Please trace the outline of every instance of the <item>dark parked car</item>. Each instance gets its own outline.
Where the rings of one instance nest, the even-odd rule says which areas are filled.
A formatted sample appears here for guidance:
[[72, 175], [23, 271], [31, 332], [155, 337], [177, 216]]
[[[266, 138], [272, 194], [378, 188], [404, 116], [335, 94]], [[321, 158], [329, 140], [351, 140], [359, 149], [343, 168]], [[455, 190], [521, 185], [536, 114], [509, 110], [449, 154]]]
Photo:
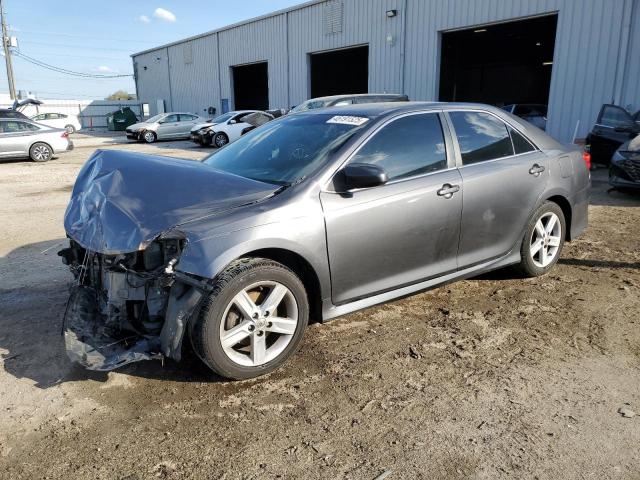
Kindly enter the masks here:
[[629, 189], [640, 190], [640, 134], [632, 140], [626, 142], [613, 154], [609, 171], [609, 183], [614, 187], [621, 190]]
[[547, 120], [547, 105], [539, 104], [513, 104], [502, 107], [504, 110], [526, 120], [539, 128], [545, 131]]
[[617, 105], [605, 104], [600, 110], [597, 121], [586, 140], [587, 145], [589, 145], [593, 164], [609, 165], [614, 153], [620, 146], [633, 138], [640, 133], [640, 111], [632, 115], [625, 109]]
[[30, 118], [26, 116], [26, 115], [19, 111], [11, 109], [0, 109], [0, 117], [3, 118], [10, 118], [26, 120], [30, 120]]
[[321, 97], [310, 99], [298, 105], [290, 110], [290, 113], [296, 113], [321, 108], [325, 108], [335, 106], [344, 106], [361, 104], [387, 102], [404, 102], [409, 101], [408, 96], [399, 94], [352, 94], [350, 95], [338, 95], [325, 97]]
[[108, 150], [97, 152], [82, 166], [63, 221], [71, 245], [59, 253], [76, 278], [65, 314], [64, 335], [69, 357], [91, 369], [108, 370], [132, 361], [162, 357], [180, 358], [183, 338], [186, 334], [200, 358], [220, 375], [237, 379], [253, 377], [276, 369], [295, 351], [310, 320], [326, 320], [449, 282], [514, 264], [527, 276], [544, 275], [555, 265], [565, 242], [578, 236], [586, 226], [590, 175], [579, 150], [559, 143], [526, 122], [499, 109], [479, 104], [385, 103], [315, 110], [286, 116], [267, 123], [199, 162]]

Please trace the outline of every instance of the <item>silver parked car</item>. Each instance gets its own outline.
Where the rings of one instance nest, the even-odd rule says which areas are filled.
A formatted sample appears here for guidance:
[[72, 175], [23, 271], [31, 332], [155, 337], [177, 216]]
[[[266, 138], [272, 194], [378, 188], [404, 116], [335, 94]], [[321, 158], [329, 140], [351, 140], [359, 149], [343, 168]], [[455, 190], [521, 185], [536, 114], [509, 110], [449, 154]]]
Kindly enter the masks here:
[[174, 112], [156, 115], [143, 122], [136, 123], [127, 127], [125, 131], [128, 139], [149, 143], [153, 143], [157, 140], [167, 140], [186, 139], [190, 138], [191, 129], [196, 125], [208, 121], [203, 117], [190, 113]]
[[0, 159], [11, 159], [28, 158], [37, 162], [44, 162], [50, 160], [56, 155], [73, 149], [73, 143], [69, 140], [68, 133], [63, 129], [54, 128], [36, 123], [26, 119], [16, 118], [0, 118]]
[[220, 375], [237, 379], [253, 377], [273, 370], [295, 351], [310, 320], [322, 321], [449, 282], [514, 264], [526, 276], [543, 275], [554, 266], [566, 241], [576, 238], [586, 226], [590, 176], [579, 150], [560, 144], [535, 127], [499, 109], [479, 104], [410, 103], [376, 104], [324, 109], [289, 115], [263, 125], [200, 162], [102, 150], [89, 159], [79, 174], [64, 220], [70, 246], [59, 253], [76, 278], [64, 319], [65, 343], [70, 358], [92, 369], [108, 370], [133, 361], [164, 356], [180, 360], [182, 339], [186, 334], [200, 358]]

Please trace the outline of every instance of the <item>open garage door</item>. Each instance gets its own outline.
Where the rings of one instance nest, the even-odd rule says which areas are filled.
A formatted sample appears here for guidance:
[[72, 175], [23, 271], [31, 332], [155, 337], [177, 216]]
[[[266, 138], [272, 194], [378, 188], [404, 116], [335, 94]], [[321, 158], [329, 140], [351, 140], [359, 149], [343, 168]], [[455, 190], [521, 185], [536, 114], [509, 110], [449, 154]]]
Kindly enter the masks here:
[[252, 64], [237, 66], [232, 67], [234, 98], [234, 109], [239, 110], [251, 109], [264, 110], [269, 109], [268, 76], [268, 62], [261, 62]]
[[440, 84], [439, 97], [441, 101], [466, 101], [486, 103], [501, 106], [517, 103], [538, 104], [548, 104], [556, 32], [557, 14], [546, 16], [479, 27], [458, 31], [442, 33]]
[[320, 53], [310, 54], [311, 98], [342, 94], [349, 94], [368, 93], [368, 62], [369, 50], [368, 46], [361, 46]]

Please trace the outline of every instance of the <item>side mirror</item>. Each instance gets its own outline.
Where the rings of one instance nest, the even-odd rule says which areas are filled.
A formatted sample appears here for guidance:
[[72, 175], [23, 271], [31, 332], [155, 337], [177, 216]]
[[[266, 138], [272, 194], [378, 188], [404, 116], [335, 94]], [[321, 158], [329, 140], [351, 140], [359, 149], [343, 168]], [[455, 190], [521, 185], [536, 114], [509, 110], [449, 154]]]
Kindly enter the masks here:
[[341, 172], [341, 176], [340, 180], [341, 186], [345, 191], [353, 189], [376, 187], [385, 184], [388, 180], [388, 176], [385, 170], [377, 165], [361, 163], [353, 163], [347, 165]]
[[231, 125], [236, 124], [237, 122], [237, 121], [232, 119], [231, 121], [230, 119], [228, 123]]

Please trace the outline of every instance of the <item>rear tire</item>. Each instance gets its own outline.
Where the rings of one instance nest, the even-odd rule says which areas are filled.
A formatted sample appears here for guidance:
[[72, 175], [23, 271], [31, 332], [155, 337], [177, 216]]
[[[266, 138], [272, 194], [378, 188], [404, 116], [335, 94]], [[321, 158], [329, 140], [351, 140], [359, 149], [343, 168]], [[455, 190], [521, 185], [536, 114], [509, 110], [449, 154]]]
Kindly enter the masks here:
[[272, 260], [257, 258], [245, 258], [234, 262], [218, 276], [213, 290], [205, 300], [199, 314], [190, 331], [194, 350], [204, 363], [221, 376], [232, 379], [247, 379], [271, 372], [283, 364], [297, 349], [302, 339], [309, 317], [309, 305], [305, 288], [299, 278], [285, 266]]
[[146, 131], [142, 133], [141, 138], [145, 143], [149, 143], [149, 144], [153, 143], [157, 140], [157, 136], [155, 132], [150, 131]]
[[521, 261], [517, 268], [525, 277], [536, 277], [548, 273], [558, 261], [564, 244], [566, 232], [566, 221], [562, 210], [556, 203], [548, 201], [539, 207], [532, 217], [526, 229], [521, 248]]
[[53, 150], [48, 144], [41, 142], [37, 142], [30, 147], [29, 153], [30, 159], [35, 162], [45, 162], [50, 160], [53, 156]]
[[72, 125], [67, 125], [66, 124], [65, 129], [69, 135], [75, 133], [76, 130], [74, 126]]

